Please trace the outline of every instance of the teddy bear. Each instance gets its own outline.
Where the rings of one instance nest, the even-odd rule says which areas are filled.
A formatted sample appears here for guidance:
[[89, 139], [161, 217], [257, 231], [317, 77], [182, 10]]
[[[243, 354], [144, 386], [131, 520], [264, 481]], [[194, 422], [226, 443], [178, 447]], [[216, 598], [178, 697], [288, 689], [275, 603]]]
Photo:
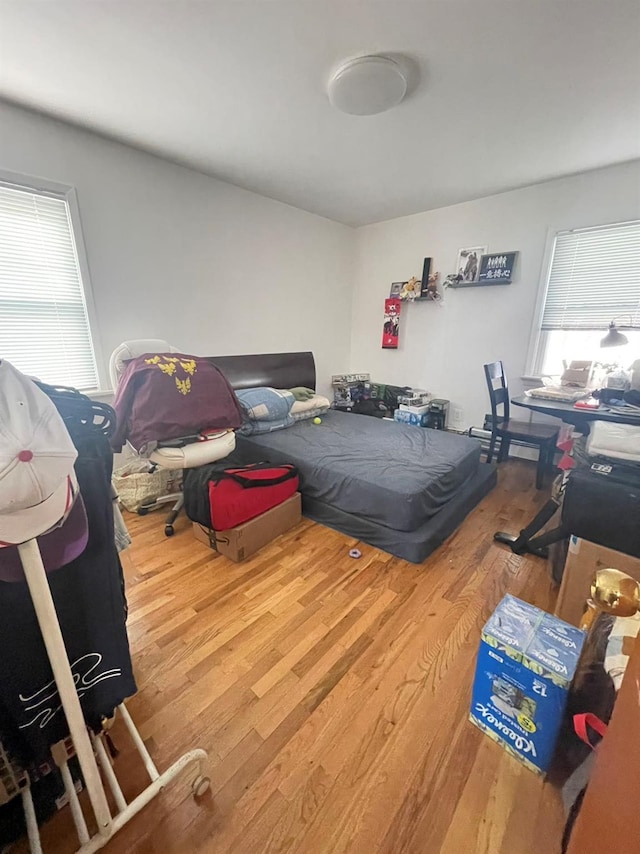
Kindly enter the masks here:
[[413, 301], [420, 297], [421, 289], [420, 281], [415, 277], [413, 277], [405, 283], [400, 293], [400, 299], [404, 301]]

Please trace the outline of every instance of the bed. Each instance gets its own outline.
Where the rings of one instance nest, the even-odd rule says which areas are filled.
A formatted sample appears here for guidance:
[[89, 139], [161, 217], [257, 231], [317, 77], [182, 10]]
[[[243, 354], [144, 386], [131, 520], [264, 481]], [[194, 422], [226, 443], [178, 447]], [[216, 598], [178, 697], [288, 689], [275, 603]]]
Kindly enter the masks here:
[[[470, 511], [496, 484], [496, 467], [480, 463], [480, 442], [455, 434], [410, 426], [366, 416], [332, 410], [323, 415], [321, 424], [303, 421], [276, 432], [244, 437], [238, 435], [236, 449], [228, 461], [239, 464], [268, 460], [276, 464], [290, 461], [299, 469], [304, 514], [312, 519], [409, 561], [420, 563], [456, 529]], [[215, 357], [209, 359], [224, 372], [234, 388], [239, 389], [262, 385], [285, 388], [303, 385], [315, 388], [315, 365], [311, 352], [245, 356]]]

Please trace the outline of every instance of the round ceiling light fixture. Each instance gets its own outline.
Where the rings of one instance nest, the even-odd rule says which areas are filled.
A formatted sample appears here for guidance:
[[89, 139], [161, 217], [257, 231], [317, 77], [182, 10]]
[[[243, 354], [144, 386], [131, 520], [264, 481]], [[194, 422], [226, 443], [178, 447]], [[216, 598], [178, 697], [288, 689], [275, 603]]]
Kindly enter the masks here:
[[403, 99], [407, 90], [407, 77], [399, 63], [387, 57], [373, 55], [360, 57], [343, 63], [332, 76], [328, 85], [328, 97], [332, 106], [341, 111], [353, 115], [372, 115], [386, 111], [398, 105]]

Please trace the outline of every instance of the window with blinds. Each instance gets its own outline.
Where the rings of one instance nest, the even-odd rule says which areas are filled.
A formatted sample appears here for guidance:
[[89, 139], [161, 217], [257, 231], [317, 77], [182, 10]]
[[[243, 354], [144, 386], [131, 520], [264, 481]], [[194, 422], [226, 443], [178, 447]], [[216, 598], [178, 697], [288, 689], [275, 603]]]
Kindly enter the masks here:
[[558, 233], [555, 242], [541, 327], [544, 330], [605, 330], [612, 319], [625, 314], [629, 323], [635, 315], [640, 321], [640, 221], [613, 225]]
[[69, 207], [65, 198], [27, 188], [0, 184], [0, 358], [5, 358], [21, 371], [48, 383], [71, 386], [85, 390], [98, 388], [98, 380], [82, 281]]
[[[555, 238], [548, 275], [543, 310], [537, 330], [537, 343], [530, 372], [535, 376], [561, 373], [563, 360], [584, 359], [605, 363], [613, 362], [625, 366], [640, 354], [640, 220], [597, 227], [559, 232]], [[629, 340], [628, 346], [601, 350], [600, 342], [613, 319]]]

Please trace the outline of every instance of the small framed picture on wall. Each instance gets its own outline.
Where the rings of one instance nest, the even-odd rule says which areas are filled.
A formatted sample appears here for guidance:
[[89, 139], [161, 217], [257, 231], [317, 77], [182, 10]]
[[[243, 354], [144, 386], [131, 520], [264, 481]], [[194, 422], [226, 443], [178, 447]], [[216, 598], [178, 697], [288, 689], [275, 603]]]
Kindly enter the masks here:
[[484, 255], [481, 260], [478, 279], [482, 284], [508, 284], [512, 282], [514, 269], [518, 252], [508, 252], [488, 255]]
[[461, 282], [474, 282], [478, 280], [478, 277], [481, 257], [486, 254], [487, 248], [485, 245], [459, 249], [456, 267], [456, 274], [461, 276]]

